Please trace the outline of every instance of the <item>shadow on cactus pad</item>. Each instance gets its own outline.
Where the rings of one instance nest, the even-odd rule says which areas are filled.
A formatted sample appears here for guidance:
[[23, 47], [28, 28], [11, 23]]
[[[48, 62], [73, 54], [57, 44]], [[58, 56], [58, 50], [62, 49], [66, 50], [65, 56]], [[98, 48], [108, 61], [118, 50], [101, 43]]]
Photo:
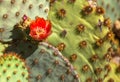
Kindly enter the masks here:
[[26, 59], [28, 56], [32, 55], [35, 50], [36, 50], [38, 46], [37, 47], [37, 43], [31, 43], [30, 41], [16, 40], [17, 41], [13, 41], [13, 43], [7, 47], [5, 51], [4, 50], [5, 54], [7, 52], [14, 52], [20, 54], [21, 56], [22, 57]]
[[9, 37], [12, 38], [14, 40], [18, 39], [16, 40], [22, 40], [24, 37], [24, 35], [22, 31], [19, 27], [15, 26], [14, 27], [12, 31], [11, 30], [12, 35]]

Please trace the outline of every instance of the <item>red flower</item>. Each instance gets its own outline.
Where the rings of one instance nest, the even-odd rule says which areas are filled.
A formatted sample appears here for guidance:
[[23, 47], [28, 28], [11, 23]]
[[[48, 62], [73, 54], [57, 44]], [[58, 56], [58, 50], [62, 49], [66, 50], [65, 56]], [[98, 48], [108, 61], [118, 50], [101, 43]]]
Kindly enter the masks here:
[[51, 25], [50, 21], [46, 20], [42, 18], [37, 17], [36, 20], [32, 21], [30, 25], [30, 34], [29, 35], [34, 39], [40, 41], [47, 38], [51, 33]]

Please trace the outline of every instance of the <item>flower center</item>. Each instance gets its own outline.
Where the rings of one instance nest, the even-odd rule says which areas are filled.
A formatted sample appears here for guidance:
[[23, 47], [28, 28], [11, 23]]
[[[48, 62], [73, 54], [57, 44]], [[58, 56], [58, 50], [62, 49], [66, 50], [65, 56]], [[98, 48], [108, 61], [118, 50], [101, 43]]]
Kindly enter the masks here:
[[46, 33], [45, 32], [45, 30], [41, 28], [38, 27], [36, 30], [36, 34], [38, 35]]

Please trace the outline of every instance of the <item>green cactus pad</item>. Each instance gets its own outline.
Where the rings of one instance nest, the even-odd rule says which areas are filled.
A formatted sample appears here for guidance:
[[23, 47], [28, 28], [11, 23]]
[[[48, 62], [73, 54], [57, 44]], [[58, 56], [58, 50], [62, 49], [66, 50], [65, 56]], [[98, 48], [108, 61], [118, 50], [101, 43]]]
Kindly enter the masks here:
[[4, 54], [4, 55], [0, 57], [0, 82], [29, 82], [28, 79], [28, 74], [29, 76], [28, 69], [25, 64], [24, 60], [23, 60], [18, 57], [17, 56], [15, 53], [7, 53], [9, 54]]
[[37, 50], [30, 56], [26, 59], [26, 62], [28, 66], [30, 69], [30, 82], [79, 82], [78, 76], [76, 72], [73, 68], [73, 67], [66, 58], [62, 56], [62, 55], [58, 50], [58, 49], [53, 47], [53, 46], [49, 44], [44, 42], [40, 42]]
[[0, 40], [5, 41], [9, 41], [13, 38], [11, 36], [12, 34], [11, 29], [12, 31], [15, 24], [16, 26], [16, 23], [20, 22], [22, 17], [24, 16], [22, 15], [25, 15], [32, 18], [33, 19], [35, 19], [36, 16], [42, 17], [46, 19], [47, 19], [47, 17], [49, 9], [49, 1], [45, 0], [19, 0], [21, 1], [15, 0], [0, 0]]
[[53, 32], [50, 37], [47, 38], [48, 42], [55, 46], [61, 51], [63, 55], [69, 59], [79, 74], [82, 82], [94, 82], [104, 81], [104, 78], [107, 73], [107, 69], [104, 69], [106, 65], [107, 63], [108, 65], [110, 58], [111, 60], [111, 53], [109, 54], [107, 54], [111, 51], [108, 51], [111, 46], [110, 42], [111, 40], [112, 35], [113, 36], [109, 29], [109, 25], [110, 25], [109, 19], [104, 19], [103, 14], [104, 14], [102, 9], [100, 6], [100, 10], [101, 11], [97, 10], [99, 7], [95, 5], [92, 4], [86, 0], [59, 0], [52, 3], [48, 18], [51, 20], [52, 24], [52, 30]]

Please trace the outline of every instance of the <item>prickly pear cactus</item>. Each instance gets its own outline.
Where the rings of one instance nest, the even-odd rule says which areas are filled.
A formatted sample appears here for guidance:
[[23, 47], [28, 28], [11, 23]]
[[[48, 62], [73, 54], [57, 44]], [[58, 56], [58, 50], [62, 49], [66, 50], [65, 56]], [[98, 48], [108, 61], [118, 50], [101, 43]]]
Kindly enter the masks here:
[[[111, 65], [110, 61], [112, 58], [111, 56], [112, 52], [111, 45], [113, 37], [113, 33], [111, 31], [111, 22], [109, 18], [104, 18], [103, 16], [105, 11], [102, 7], [98, 6], [96, 6], [96, 4], [95, 0], [50, 0], [50, 9], [51, 7], [49, 14], [48, 14], [49, 6], [49, 1], [47, 0], [23, 0], [19, 1], [15, 0], [0, 0], [0, 11], [1, 9], [0, 18], [0, 42], [2, 42], [0, 45], [0, 51], [1, 53], [5, 49], [4, 53], [5, 52], [7, 52], [12, 51], [21, 54], [26, 59], [28, 67], [30, 67], [30, 82], [40, 82], [38, 81], [45, 82], [90, 82], [108, 82], [112, 81], [119, 82], [120, 80], [118, 77], [119, 71], [117, 67], [117, 70], [118, 74], [114, 71], [116, 67], [112, 69], [111, 69], [113, 65]], [[13, 40], [13, 36], [18, 35], [17, 37], [22, 37], [21, 33], [22, 31], [13, 27], [17, 23], [27, 20], [27, 24], [29, 28], [30, 21], [36, 17], [37, 16], [47, 19], [47, 13], [48, 15], [48, 19], [52, 22], [52, 32], [51, 36], [46, 39], [49, 43], [57, 47], [55, 48], [54, 48], [50, 45], [46, 43], [42, 43], [38, 44], [37, 42], [33, 45], [32, 41], [22, 40], [14, 40], [10, 43], [9, 43], [7, 48], [1, 45], [3, 45], [7, 43], [6, 41], [11, 41], [12, 38]], [[3, 80], [12, 81], [12, 82], [18, 78], [18, 76], [23, 78], [24, 72], [21, 77], [21, 75], [16, 76], [16, 79], [10, 79], [12, 78], [3, 74], [0, 75], [0, 82], [4, 82]], [[1, 64], [6, 63], [8, 63], [4, 58], [0, 58]], [[19, 71], [19, 72], [24, 71], [28, 75], [27, 68], [24, 70], [25, 69]], [[22, 81], [23, 82], [28, 82], [28, 79], [25, 78], [25, 81], [23, 81], [24, 79], [22, 79]], [[9, 61], [13, 63], [12, 65], [16, 65], [14, 61]], [[12, 73], [11, 71], [15, 69], [12, 69], [14, 68], [10, 69], [10, 73]], [[73, 66], [68, 62], [70, 61], [73, 65]], [[14, 55], [12, 55], [11, 58], [14, 58]], [[29, 21], [28, 18], [29, 17], [31, 18]], [[5, 64], [0, 67], [7, 65]], [[7, 57], [8, 56], [4, 55], [3, 56]], [[16, 33], [20, 33], [19, 35]], [[22, 65], [24, 64], [20, 64], [20, 66]], [[4, 72], [0, 72], [0, 73], [4, 73]], [[66, 58], [62, 57], [65, 56]], [[61, 54], [62, 52], [63, 56]], [[22, 17], [22, 21], [21, 20]], [[2, 75], [2, 79], [1, 78]]]
[[79, 82], [78, 76], [76, 72], [73, 68], [73, 67], [66, 58], [64, 58], [60, 52], [59, 52], [57, 48], [55, 48], [49, 44], [48, 44], [44, 42], [40, 42], [37, 50], [30, 56], [26, 59], [27, 64], [30, 69], [30, 82]]
[[7, 53], [9, 54], [4, 54], [4, 55], [0, 57], [0, 82], [29, 82], [28, 79], [28, 74], [29, 76], [28, 69], [25, 64], [24, 60], [20, 59], [17, 55], [18, 54], [12, 53]]
[[119, 12], [120, 4], [120, 0], [97, 0], [98, 4], [99, 5], [100, 5], [105, 8], [106, 14], [105, 15], [106, 17], [110, 17], [112, 21], [113, 22], [119, 18], [120, 16], [120, 10]]
[[95, 2], [90, 2], [91, 0], [59, 0], [51, 2], [51, 7], [48, 18], [51, 20], [53, 28], [52, 26], [53, 34], [47, 39], [49, 43], [50, 43], [55, 46], [62, 52], [64, 56], [68, 58], [74, 66], [74, 69], [76, 69], [80, 76], [81, 80], [81, 82], [103, 82], [105, 77], [109, 74], [109, 66], [110, 68], [109, 62], [111, 59], [111, 46], [110, 42], [112, 41], [113, 34], [110, 30], [111, 24], [111, 22], [109, 18], [103, 18], [104, 10], [102, 7], [98, 6], [96, 6]]
[[21, 19], [23, 16], [24, 21], [28, 15], [30, 17], [33, 19], [37, 16], [43, 17], [43, 18], [47, 19], [47, 17], [49, 9], [49, 1], [47, 0], [18, 0], [20, 1], [16, 0], [0, 0], [0, 40], [3, 41], [9, 41], [13, 38], [11, 37], [12, 35], [11, 29], [12, 31], [15, 24], [22, 20]]

